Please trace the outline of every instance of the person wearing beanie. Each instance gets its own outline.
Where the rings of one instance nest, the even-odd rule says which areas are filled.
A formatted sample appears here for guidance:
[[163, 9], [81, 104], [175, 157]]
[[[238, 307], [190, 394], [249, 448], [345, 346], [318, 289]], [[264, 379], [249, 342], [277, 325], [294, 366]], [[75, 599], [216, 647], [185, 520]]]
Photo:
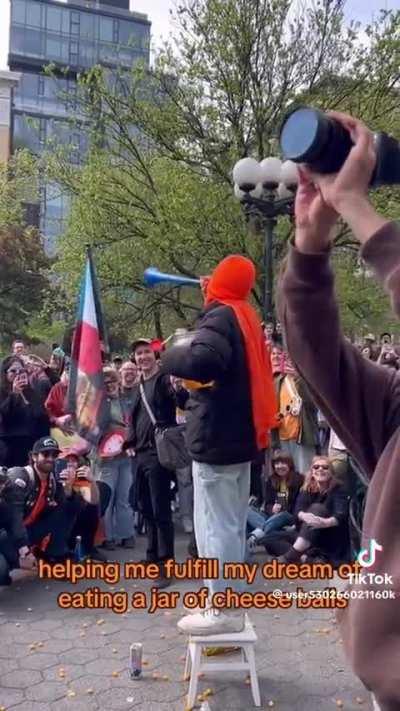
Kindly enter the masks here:
[[205, 288], [205, 305], [191, 338], [179, 340], [164, 352], [162, 360], [162, 371], [180, 378], [197, 381], [208, 386], [191, 390], [186, 410], [186, 439], [189, 453], [193, 460], [194, 502], [194, 523], [199, 558], [218, 558], [220, 578], [204, 581], [209, 590], [209, 602], [206, 609], [184, 617], [177, 625], [186, 634], [212, 634], [241, 631], [244, 626], [243, 610], [213, 607], [213, 594], [224, 593], [228, 585], [238, 592], [243, 592], [243, 582], [223, 579], [223, 565], [228, 562], [243, 563], [245, 559], [246, 539], [246, 521], [250, 488], [250, 467], [257, 454], [268, 446], [268, 431], [276, 425], [277, 407], [270, 362], [261, 323], [249, 300], [256, 276], [254, 264], [248, 259], [239, 255], [230, 255], [217, 265]]

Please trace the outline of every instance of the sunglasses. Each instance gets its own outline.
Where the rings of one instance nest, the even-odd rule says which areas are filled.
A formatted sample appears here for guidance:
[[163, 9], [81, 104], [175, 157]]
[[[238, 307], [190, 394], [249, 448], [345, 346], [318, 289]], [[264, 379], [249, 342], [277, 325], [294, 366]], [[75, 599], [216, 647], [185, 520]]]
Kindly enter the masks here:
[[312, 468], [316, 470], [319, 469], [325, 470], [329, 470], [329, 465], [322, 465], [316, 464], [318, 465], [312, 465]]
[[27, 371], [25, 369], [21, 369], [11, 368], [6, 372], [9, 373], [18, 375], [22, 374], [26, 374]]
[[58, 456], [58, 452], [54, 451], [43, 451], [39, 453], [42, 454], [43, 457], [48, 458], [56, 459]]

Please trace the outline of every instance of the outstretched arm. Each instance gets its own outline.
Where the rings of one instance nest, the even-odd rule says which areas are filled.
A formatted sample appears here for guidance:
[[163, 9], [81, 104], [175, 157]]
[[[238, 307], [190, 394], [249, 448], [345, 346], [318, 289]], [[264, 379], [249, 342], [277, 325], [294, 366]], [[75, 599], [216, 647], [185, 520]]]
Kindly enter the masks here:
[[372, 134], [359, 122], [339, 114], [333, 114], [351, 134], [355, 146], [339, 174], [330, 176], [317, 176], [300, 170], [300, 183], [296, 201], [296, 228], [295, 245], [291, 247], [286, 270], [281, 281], [280, 294], [280, 310], [285, 329], [288, 349], [300, 373], [308, 384], [315, 400], [331, 425], [367, 474], [371, 475], [382, 451], [400, 421], [400, 380], [396, 373], [365, 360], [354, 346], [346, 340], [341, 331], [337, 306], [334, 293], [334, 279], [329, 263], [330, 246], [333, 240], [333, 228], [339, 213], [348, 222], [356, 237], [363, 245], [363, 256], [367, 259], [391, 294], [393, 304], [399, 314], [400, 294], [399, 276], [400, 268], [400, 231], [396, 226], [377, 214], [368, 201], [367, 189], [375, 163]]

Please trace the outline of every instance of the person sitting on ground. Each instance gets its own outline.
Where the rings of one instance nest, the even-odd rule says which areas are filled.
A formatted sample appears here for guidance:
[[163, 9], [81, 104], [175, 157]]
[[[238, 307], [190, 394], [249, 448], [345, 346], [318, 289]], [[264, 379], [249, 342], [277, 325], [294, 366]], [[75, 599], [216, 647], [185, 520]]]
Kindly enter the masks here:
[[55, 461], [60, 453], [57, 441], [50, 437], [44, 437], [34, 443], [29, 466], [10, 468], [7, 473], [11, 483], [9, 501], [14, 506], [16, 535], [23, 545], [29, 546], [35, 556], [53, 562], [65, 559], [69, 553], [68, 541], [77, 517], [83, 507], [83, 500], [73, 489], [74, 476], [67, 470], [65, 474], [64, 485], [57, 481], [54, 472]]
[[328, 457], [322, 456], [316, 456], [313, 460], [311, 467], [306, 475], [304, 484], [297, 498], [295, 508], [295, 516], [298, 533], [295, 541], [288, 551], [282, 557], [282, 561], [287, 563], [300, 561], [304, 555], [311, 560], [316, 557], [325, 559], [333, 564], [348, 560], [349, 553], [348, 520], [349, 498], [346, 492], [336, 479], [332, 465]]
[[74, 475], [73, 486], [74, 491], [82, 497], [83, 505], [77, 517], [69, 538], [69, 545], [70, 551], [74, 549], [77, 535], [81, 537], [82, 547], [82, 556], [105, 562], [107, 561], [106, 556], [95, 547], [95, 540], [101, 518], [105, 513], [111, 497], [111, 488], [104, 482], [96, 482], [94, 478], [89, 460], [72, 450], [61, 451], [60, 457], [55, 464], [60, 471], [56, 478], [63, 483], [68, 480], [67, 471], [69, 471]]
[[295, 471], [294, 462], [291, 456], [281, 452], [276, 452], [271, 459], [272, 472], [266, 483], [264, 514], [250, 507], [247, 518], [247, 529], [251, 531], [247, 542], [250, 550], [254, 550], [257, 545], [264, 545], [265, 537], [272, 532], [279, 531], [288, 526], [292, 526], [295, 522], [294, 513], [296, 500], [304, 481], [303, 476]]
[[30, 552], [29, 547], [25, 545], [23, 537], [19, 536], [14, 509], [8, 499], [12, 485], [7, 475], [7, 470], [3, 468], [0, 472], [0, 586], [8, 586], [13, 582], [10, 574], [13, 569], [22, 568], [29, 570], [35, 569], [36, 565], [36, 560]]

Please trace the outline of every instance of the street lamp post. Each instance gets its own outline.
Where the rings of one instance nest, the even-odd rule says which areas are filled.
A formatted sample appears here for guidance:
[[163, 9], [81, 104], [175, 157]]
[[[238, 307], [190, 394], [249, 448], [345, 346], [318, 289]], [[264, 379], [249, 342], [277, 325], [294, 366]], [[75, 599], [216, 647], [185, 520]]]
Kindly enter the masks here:
[[259, 163], [254, 158], [243, 158], [236, 163], [233, 170], [234, 188], [235, 195], [240, 201], [248, 219], [254, 216], [261, 218], [264, 231], [264, 278], [263, 303], [264, 321], [274, 321], [273, 292], [273, 250], [274, 230], [279, 216], [293, 214], [295, 192], [297, 187], [298, 178], [297, 165], [291, 161], [281, 162], [279, 158], [269, 157]]

